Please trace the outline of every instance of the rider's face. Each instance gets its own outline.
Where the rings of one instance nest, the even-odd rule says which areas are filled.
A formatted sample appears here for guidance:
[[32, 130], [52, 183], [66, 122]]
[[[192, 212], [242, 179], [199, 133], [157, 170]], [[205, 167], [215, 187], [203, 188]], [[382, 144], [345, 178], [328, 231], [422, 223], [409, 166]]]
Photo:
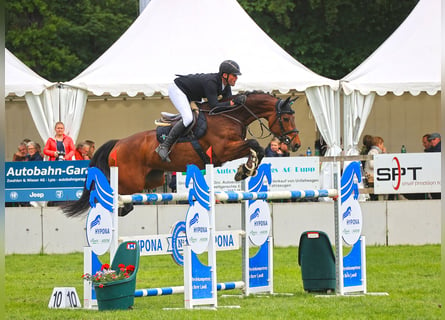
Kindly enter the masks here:
[[[224, 82], [226, 82], [225, 85], [227, 85], [227, 84], [231, 86], [234, 86], [237, 80], [238, 76], [236, 75], [230, 74], [224, 74], [223, 76]], [[225, 75], [225, 78], [224, 76]]]

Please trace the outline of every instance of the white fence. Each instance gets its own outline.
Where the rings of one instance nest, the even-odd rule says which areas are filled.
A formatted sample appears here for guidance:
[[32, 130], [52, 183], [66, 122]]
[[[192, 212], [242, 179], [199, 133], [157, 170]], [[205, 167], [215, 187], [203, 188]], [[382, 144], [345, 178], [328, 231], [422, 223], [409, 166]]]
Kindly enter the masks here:
[[[399, 201], [370, 201], [361, 203], [364, 225], [362, 234], [366, 237], [367, 245], [398, 245], [405, 244], [416, 245], [441, 243], [441, 200], [401, 200]], [[6, 208], [5, 219], [5, 254], [20, 253], [58, 253], [83, 252], [83, 246], [87, 245], [85, 234], [85, 217], [79, 218], [66, 218], [60, 210], [54, 207], [44, 208], [36, 208], [21, 207], [17, 208]], [[333, 203], [319, 202], [281, 203], [275, 202], [270, 204], [273, 221], [272, 228], [275, 246], [297, 246], [301, 233], [308, 230], [320, 230], [326, 232], [334, 244], [335, 238], [333, 219]], [[170, 232], [170, 227], [179, 220], [183, 221], [188, 205], [147, 205], [135, 206], [135, 210], [125, 217], [119, 217], [119, 234], [143, 235], [150, 234], [164, 234]], [[235, 203], [216, 207], [217, 221], [216, 230], [236, 230], [241, 228], [241, 204]]]

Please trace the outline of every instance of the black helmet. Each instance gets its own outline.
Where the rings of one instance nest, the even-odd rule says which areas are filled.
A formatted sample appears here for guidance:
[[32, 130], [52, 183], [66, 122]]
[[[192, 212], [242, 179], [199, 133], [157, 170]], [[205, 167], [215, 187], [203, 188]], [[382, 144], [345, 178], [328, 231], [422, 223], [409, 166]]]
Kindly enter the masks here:
[[219, 74], [221, 75], [224, 73], [237, 75], [241, 75], [240, 69], [238, 64], [235, 61], [231, 60], [224, 60], [220, 65], [219, 70]]

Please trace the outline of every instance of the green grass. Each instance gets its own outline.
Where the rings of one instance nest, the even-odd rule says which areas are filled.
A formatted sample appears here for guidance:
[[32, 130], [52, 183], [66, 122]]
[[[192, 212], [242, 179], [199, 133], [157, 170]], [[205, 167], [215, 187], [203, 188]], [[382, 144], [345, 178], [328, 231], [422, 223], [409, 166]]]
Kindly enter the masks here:
[[[368, 292], [388, 292], [389, 296], [368, 296], [350, 297], [335, 296], [328, 298], [319, 297], [304, 292], [300, 268], [297, 262], [297, 247], [275, 248], [274, 257], [274, 292], [279, 293], [292, 293], [292, 296], [252, 296], [245, 298], [233, 297], [221, 298], [222, 294], [241, 294], [239, 290], [219, 292], [218, 310], [180, 310], [184, 306], [182, 294], [169, 296], [136, 298], [133, 310], [99, 312], [95, 310], [76, 309], [76, 310], [47, 308], [53, 287], [74, 287], [83, 303], [83, 255], [79, 253], [63, 255], [9, 255], [5, 257], [6, 265], [6, 288], [5, 307], [7, 319], [176, 319], [180, 318], [195, 319], [379, 319], [440, 319], [442, 314], [440, 306], [441, 293], [440, 280], [440, 245], [417, 246], [367, 247], [367, 268]], [[142, 257], [137, 278], [137, 288], [148, 288], [177, 285], [182, 285], [183, 278], [182, 271], [167, 255], [158, 257]], [[241, 252], [217, 252], [218, 269], [218, 282], [241, 280]], [[224, 306], [240, 306], [239, 309], [224, 308]], [[177, 310], [164, 310], [164, 308], [180, 308]]]

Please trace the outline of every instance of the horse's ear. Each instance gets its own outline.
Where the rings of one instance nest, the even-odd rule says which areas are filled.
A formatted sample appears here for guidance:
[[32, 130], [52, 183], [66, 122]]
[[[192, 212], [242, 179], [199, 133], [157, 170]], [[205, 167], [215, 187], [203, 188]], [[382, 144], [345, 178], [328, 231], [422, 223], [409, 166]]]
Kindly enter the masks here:
[[300, 96], [296, 96], [295, 98], [290, 101], [291, 106], [299, 97]]

